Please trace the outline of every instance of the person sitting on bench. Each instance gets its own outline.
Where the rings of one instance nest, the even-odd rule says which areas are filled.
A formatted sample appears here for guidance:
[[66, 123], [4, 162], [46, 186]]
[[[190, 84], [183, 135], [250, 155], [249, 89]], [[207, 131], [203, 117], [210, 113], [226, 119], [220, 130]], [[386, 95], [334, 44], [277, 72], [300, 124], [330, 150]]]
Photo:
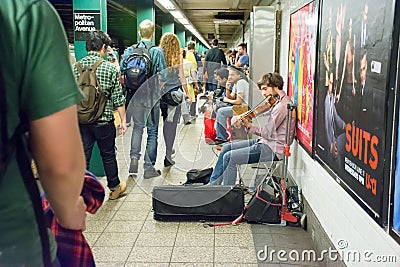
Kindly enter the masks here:
[[[282, 76], [276, 72], [264, 74], [261, 79], [257, 84], [263, 95], [267, 100], [267, 104], [255, 110], [259, 112], [253, 112], [253, 115], [263, 114], [267, 117], [267, 121], [263, 128], [252, 124], [248, 118], [243, 114], [232, 117], [232, 125], [236, 127], [246, 127], [247, 131], [258, 136], [258, 139], [244, 140], [236, 142], [227, 143], [223, 146], [210, 179], [209, 185], [235, 185], [237, 174], [237, 165], [271, 161], [283, 159], [283, 149], [285, 144], [285, 140], [287, 123], [287, 104], [293, 104], [291, 100], [282, 89], [284, 84]], [[294, 137], [295, 121], [296, 117], [292, 114], [291, 119], [290, 140], [289, 145]]]
[[[247, 105], [249, 96], [249, 84], [240, 69], [233, 66], [228, 66], [229, 73], [228, 80], [226, 84], [226, 95], [223, 99], [223, 102], [231, 105], [224, 107], [219, 107], [216, 116], [216, 141], [208, 144], [212, 145], [218, 145], [227, 142], [227, 135], [226, 131], [227, 125], [227, 118], [232, 118], [233, 114], [233, 110], [232, 105]], [[233, 86], [232, 91], [229, 90], [232, 84]]]

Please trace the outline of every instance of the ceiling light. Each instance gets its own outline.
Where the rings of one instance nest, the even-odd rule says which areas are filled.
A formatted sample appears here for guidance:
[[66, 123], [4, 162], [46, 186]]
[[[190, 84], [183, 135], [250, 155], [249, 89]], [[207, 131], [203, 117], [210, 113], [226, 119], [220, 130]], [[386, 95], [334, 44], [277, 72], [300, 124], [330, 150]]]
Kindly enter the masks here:
[[213, 20], [214, 24], [218, 24], [231, 25], [241, 25], [242, 23], [242, 21], [240, 20], [224, 19], [215, 19]]
[[183, 19], [184, 18], [180, 11], [170, 11], [171, 15], [175, 18], [179, 20], [179, 19]]
[[195, 30], [193, 26], [190, 24], [184, 26], [188, 29], [186, 30], [188, 30], [194, 34]]
[[185, 18], [178, 19], [179, 22], [184, 25], [188, 25], [189, 23], [187, 19], [186, 18]]
[[170, 10], [175, 10], [175, 6], [172, 4], [170, 0], [158, 0], [158, 4], [159, 2], [165, 9]]

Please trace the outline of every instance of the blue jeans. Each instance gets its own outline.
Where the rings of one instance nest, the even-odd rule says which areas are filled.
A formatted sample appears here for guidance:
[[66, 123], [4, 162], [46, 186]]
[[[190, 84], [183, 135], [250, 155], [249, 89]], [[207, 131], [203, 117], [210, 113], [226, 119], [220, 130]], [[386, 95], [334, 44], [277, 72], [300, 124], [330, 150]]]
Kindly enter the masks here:
[[173, 120], [172, 121], [168, 121], [167, 119], [168, 115], [168, 105], [162, 107], [163, 125], [163, 134], [166, 150], [166, 157], [171, 159], [174, 142], [176, 135], [177, 125], [179, 121], [179, 119], [181, 115], [181, 107], [180, 105], [175, 108], [172, 112], [174, 112]]
[[222, 181], [224, 185], [235, 185], [236, 181], [237, 173], [237, 165], [257, 163], [260, 162], [266, 162], [274, 160], [275, 154], [268, 145], [261, 143], [257, 143], [257, 139], [252, 139], [250, 140], [243, 140], [241, 141], [228, 143], [224, 145], [220, 154], [217, 161], [216, 165], [210, 178], [210, 185], [220, 185]]
[[227, 129], [227, 117], [232, 118], [233, 114], [232, 106], [227, 106], [229, 107], [222, 107], [218, 109], [216, 116], [216, 138], [220, 140], [227, 140], [226, 127]]
[[213, 77], [214, 76], [212, 73], [210, 76], [212, 75], [212, 77], [207, 79], [206, 88], [207, 91], [215, 91], [217, 88], [218, 81]]
[[147, 127], [147, 138], [146, 149], [144, 159], [144, 170], [154, 165], [156, 161], [157, 156], [158, 136], [158, 127], [160, 115], [160, 109], [159, 102], [156, 102], [152, 108], [149, 108], [141, 104], [133, 103], [132, 108], [133, 128], [132, 132], [131, 143], [130, 158], [140, 159], [141, 155], [140, 153], [142, 140], [143, 132], [144, 127]]
[[79, 124], [80, 131], [83, 144], [86, 161], [86, 168], [89, 169], [89, 166], [93, 147], [95, 142], [97, 142], [100, 152], [102, 159], [104, 169], [107, 179], [107, 185], [110, 189], [114, 189], [119, 186], [120, 182], [118, 175], [118, 170], [115, 149], [115, 145], [116, 131], [115, 126], [113, 121], [109, 122], [102, 122], [91, 124]]

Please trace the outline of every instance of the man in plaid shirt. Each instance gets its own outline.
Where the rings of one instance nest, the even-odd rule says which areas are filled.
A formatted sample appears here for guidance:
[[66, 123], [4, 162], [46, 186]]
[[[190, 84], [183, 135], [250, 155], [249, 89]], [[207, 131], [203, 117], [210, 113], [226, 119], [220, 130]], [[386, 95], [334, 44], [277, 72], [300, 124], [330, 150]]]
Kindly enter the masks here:
[[[106, 103], [105, 109], [103, 113], [95, 123], [89, 124], [79, 124], [85, 154], [87, 169], [89, 169], [89, 165], [92, 152], [93, 146], [96, 141], [100, 150], [108, 185], [110, 192], [109, 199], [113, 200], [119, 198], [126, 191], [126, 182], [120, 182], [115, 152], [115, 142], [116, 132], [113, 113], [114, 108], [117, 108], [121, 121], [119, 132], [120, 136], [124, 134], [126, 130], [125, 99], [119, 78], [117, 67], [108, 61], [103, 61], [96, 70], [96, 74], [102, 90], [110, 96]], [[86, 43], [87, 56], [79, 61], [83, 67], [92, 65], [107, 54], [107, 48], [112, 42], [109, 36], [105, 33], [101, 31], [88, 32]], [[75, 79], [78, 79], [79, 74], [75, 63], [74, 68]]]

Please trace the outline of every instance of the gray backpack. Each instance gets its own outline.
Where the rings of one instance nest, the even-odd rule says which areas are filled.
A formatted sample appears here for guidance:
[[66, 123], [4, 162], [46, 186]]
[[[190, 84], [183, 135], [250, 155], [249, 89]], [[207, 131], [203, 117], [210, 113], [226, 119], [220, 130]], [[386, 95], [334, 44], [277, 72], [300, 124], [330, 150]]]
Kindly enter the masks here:
[[79, 75], [78, 81], [78, 85], [82, 93], [83, 97], [82, 101], [78, 105], [78, 117], [79, 123], [84, 124], [89, 124], [97, 121], [99, 117], [103, 114], [108, 97], [106, 93], [101, 90], [101, 87], [95, 72], [98, 66], [105, 60], [100, 59], [90, 66], [83, 67], [80, 62], [76, 63]]

